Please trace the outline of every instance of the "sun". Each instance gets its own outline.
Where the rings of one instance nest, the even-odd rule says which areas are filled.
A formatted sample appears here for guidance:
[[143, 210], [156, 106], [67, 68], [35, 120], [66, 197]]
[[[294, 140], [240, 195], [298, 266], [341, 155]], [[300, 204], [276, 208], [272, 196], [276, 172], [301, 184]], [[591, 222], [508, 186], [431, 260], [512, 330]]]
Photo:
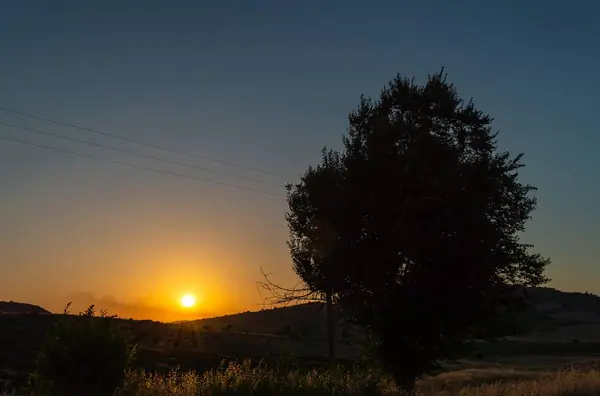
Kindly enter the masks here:
[[180, 300], [181, 305], [186, 308], [190, 308], [194, 306], [196, 303], [196, 297], [190, 294], [185, 294], [187, 295], [183, 295]]

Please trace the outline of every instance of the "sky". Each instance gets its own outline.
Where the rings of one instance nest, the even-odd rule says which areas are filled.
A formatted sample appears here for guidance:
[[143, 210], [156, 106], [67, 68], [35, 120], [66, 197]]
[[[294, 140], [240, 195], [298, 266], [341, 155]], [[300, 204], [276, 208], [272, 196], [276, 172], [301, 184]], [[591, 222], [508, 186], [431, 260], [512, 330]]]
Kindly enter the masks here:
[[[382, 87], [398, 73], [422, 81], [443, 67], [463, 98], [473, 98], [477, 106], [494, 117], [501, 149], [525, 153], [522, 180], [538, 187], [539, 205], [523, 239], [552, 260], [550, 286], [564, 290], [600, 293], [600, 226], [600, 185], [595, 171], [600, 168], [598, 123], [600, 52], [600, 3], [589, 1], [352, 1], [44, 1], [0, 2], [0, 106], [177, 150], [169, 152], [0, 110], [0, 122], [208, 168], [211, 172], [69, 141], [0, 124], [0, 136], [103, 158], [98, 159], [0, 140], [0, 300], [31, 302], [57, 312], [70, 300], [78, 310], [91, 303], [126, 317], [175, 320], [260, 309], [263, 298], [256, 285], [263, 269], [284, 286], [296, 283], [286, 243], [284, 182], [295, 182], [308, 165], [318, 163], [322, 146], [339, 148], [348, 124], [347, 114], [357, 106], [361, 94], [377, 96]], [[176, 302], [186, 292], [198, 296], [198, 306], [186, 311]], [[105, 159], [158, 169], [161, 173], [110, 162]], [[193, 175], [196, 179], [177, 177], [173, 173]]]

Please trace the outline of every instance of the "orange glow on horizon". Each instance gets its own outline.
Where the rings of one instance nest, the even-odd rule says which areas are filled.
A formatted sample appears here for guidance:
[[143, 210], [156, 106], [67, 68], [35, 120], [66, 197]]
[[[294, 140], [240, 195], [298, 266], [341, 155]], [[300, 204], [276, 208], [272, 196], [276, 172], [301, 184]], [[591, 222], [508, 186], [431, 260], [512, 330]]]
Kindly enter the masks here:
[[[244, 217], [257, 212], [236, 212], [227, 205], [227, 213], [221, 213], [217, 204], [210, 206], [210, 213], [204, 213], [196, 206], [186, 206], [186, 211], [179, 216], [175, 209], [167, 216], [163, 209], [163, 193], [170, 200], [182, 200], [181, 196], [169, 194], [166, 187], [131, 207], [128, 201], [94, 206], [95, 212], [72, 210], [73, 215], [61, 219], [63, 232], [59, 233], [45, 225], [54, 223], [54, 211], [45, 219], [15, 219], [18, 230], [30, 223], [37, 230], [36, 238], [27, 244], [28, 249], [21, 249], [19, 243], [11, 243], [13, 250], [3, 250], [3, 260], [26, 263], [8, 277], [0, 277], [0, 300], [30, 302], [56, 313], [62, 312], [67, 302], [73, 301], [71, 311], [75, 313], [82, 311], [92, 304], [122, 318], [168, 322], [206, 318], [258, 309], [264, 298], [256, 289], [256, 281], [261, 278], [260, 268], [263, 264], [277, 273], [277, 280], [288, 285], [296, 281], [288, 266], [277, 269], [278, 263], [285, 262], [289, 254], [285, 246], [285, 235], [273, 246], [273, 236], [269, 233], [248, 233], [244, 230], [252, 226], [252, 218]], [[201, 225], [190, 220], [189, 211], [197, 211], [202, 219]], [[194, 297], [195, 304], [186, 307], [180, 299], [188, 294]], [[223, 221], [228, 216], [235, 216], [237, 223]], [[34, 270], [40, 276], [30, 277], [28, 270]]]

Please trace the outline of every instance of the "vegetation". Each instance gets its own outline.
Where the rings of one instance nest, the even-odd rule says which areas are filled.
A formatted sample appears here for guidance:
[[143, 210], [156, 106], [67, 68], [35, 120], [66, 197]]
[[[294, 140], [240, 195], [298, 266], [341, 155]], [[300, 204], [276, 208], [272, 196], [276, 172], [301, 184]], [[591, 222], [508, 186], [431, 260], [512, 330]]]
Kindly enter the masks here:
[[305, 372], [296, 370], [284, 371], [261, 365], [253, 365], [249, 362], [243, 363], [233, 363], [198, 374], [191, 372], [184, 373], [174, 370], [163, 376], [131, 371], [123, 391], [124, 394], [149, 395], [209, 395], [213, 396], [222, 395], [268, 395], [273, 394], [304, 395], [374, 395], [383, 393], [384, 382], [377, 373], [340, 370], [312, 370]]
[[431, 75], [424, 86], [398, 76], [382, 90], [379, 101], [364, 98], [349, 118], [350, 124], [342, 152], [324, 150], [321, 164], [306, 171], [298, 185], [288, 187], [288, 223], [290, 230], [289, 244], [294, 269], [311, 291], [333, 296], [341, 307], [344, 316], [364, 328], [373, 339], [376, 356], [403, 389], [412, 390], [417, 378], [439, 367], [441, 361], [459, 356], [463, 342], [479, 338], [494, 337], [511, 326], [497, 326], [497, 317], [519, 306], [522, 288], [546, 283], [544, 271], [550, 260], [530, 251], [531, 246], [520, 242], [520, 236], [537, 202], [531, 194], [535, 187], [520, 182], [518, 172], [522, 156], [498, 151], [491, 117], [459, 97], [455, 88], [442, 73]]
[[[296, 383], [313, 371], [328, 376], [326, 326], [323, 320], [324, 309], [314, 304], [309, 304], [175, 324], [146, 321], [111, 319], [116, 325], [129, 327], [132, 341], [138, 345], [138, 355], [133, 363], [136, 369], [128, 374], [125, 381], [130, 392], [134, 382], [140, 386], [134, 394], [159, 395], [166, 390], [165, 380], [172, 389], [177, 378], [204, 383], [208, 376], [226, 369], [227, 365], [217, 368], [224, 359], [240, 361], [250, 357], [253, 368], [276, 377], [281, 377], [294, 376]], [[589, 361], [583, 370], [599, 361], [600, 345], [597, 330], [599, 321], [583, 322], [576, 325], [562, 323], [562, 315], [576, 311], [584, 313], [581, 319], [593, 319], [589, 314], [600, 308], [600, 298], [593, 295], [582, 295], [546, 289], [531, 289], [529, 295], [537, 305], [531, 321], [535, 322], [534, 333], [516, 339], [489, 343], [477, 343], [477, 350], [459, 365], [445, 367], [443, 373], [418, 382], [417, 389], [425, 395], [484, 394], [508, 394], [518, 394], [517, 389], [533, 389], [540, 394], [551, 388], [563, 392], [572, 387], [576, 379], [589, 387], [595, 386], [594, 373], [588, 375], [586, 371], [568, 372], [555, 375], [547, 372], [567, 368], [576, 360]], [[0, 318], [0, 382], [10, 381], [3, 389], [19, 388], [24, 383], [19, 377], [35, 369], [33, 352], [47, 339], [46, 334], [54, 328], [54, 324], [66, 318], [62, 315], [33, 316], [27, 315], [8, 315]], [[353, 376], [368, 372], [373, 382], [378, 377], [388, 387], [391, 382], [387, 376], [381, 375], [367, 363], [357, 360], [361, 350], [346, 345], [340, 337], [338, 348], [343, 356], [356, 358], [338, 361], [349, 367], [348, 375]], [[73, 321], [98, 321], [102, 318], [71, 315]], [[312, 331], [301, 338], [291, 334], [302, 329], [303, 323]], [[177, 391], [162, 393], [172, 395], [185, 394], [180, 386]], [[178, 366], [183, 368], [176, 375], [170, 372]], [[286, 336], [275, 334], [285, 329], [290, 331]], [[207, 324], [213, 329], [209, 332], [201, 328]], [[137, 368], [143, 368], [148, 375], [138, 373]], [[231, 331], [221, 331], [231, 323]], [[574, 333], [579, 337], [579, 342], [573, 342]], [[89, 356], [94, 355], [94, 350], [85, 353]], [[231, 394], [235, 394], [231, 387], [226, 387]], [[15, 394], [26, 395], [28, 390]], [[504, 382], [489, 385], [500, 380]]]
[[[165, 374], [132, 370], [126, 373], [124, 384], [115, 392], [113, 396], [158, 396], [251, 395], [340, 395], [379, 395], [400, 396], [404, 395], [394, 385], [391, 379], [374, 370], [282, 370], [263, 365], [255, 365], [247, 363], [233, 363], [202, 372], [172, 370]], [[592, 366], [586, 365], [557, 371], [514, 370], [509, 368], [451, 371], [437, 377], [426, 378], [418, 382], [415, 394], [421, 396], [577, 396], [597, 395], [600, 391], [600, 372]], [[27, 393], [16, 393], [23, 396]]]
[[97, 316], [93, 305], [77, 317], [68, 315], [68, 305], [65, 311], [64, 317], [57, 322], [46, 343], [41, 349], [32, 378], [32, 385], [35, 393], [44, 396], [70, 396], [83, 395], [98, 396], [111, 395], [117, 388], [123, 384], [126, 370], [130, 368], [133, 357], [134, 349], [130, 344], [126, 334], [116, 321], [105, 312], [101, 312], [100, 316], [94, 320], [88, 320]]
[[[253, 367], [247, 364], [233, 364], [226, 367], [202, 373], [172, 371], [165, 375], [146, 374], [141, 372], [130, 372], [125, 386], [117, 395], [161, 396], [166, 395], [172, 396], [265, 395], [340, 395], [380, 395], [401, 396], [402, 392], [396, 389], [390, 380], [372, 372], [324, 371], [313, 371], [306, 373], [295, 371], [282, 373], [265, 367]], [[511, 377], [506, 373], [496, 372], [492, 380], [469, 383], [467, 378], [462, 372], [453, 378], [449, 376], [445, 383], [425, 380], [418, 384], [415, 394], [421, 396], [578, 396], [596, 395], [600, 390], [600, 372], [593, 370], [566, 370], [553, 373], [544, 372], [531, 374], [524, 373]]]

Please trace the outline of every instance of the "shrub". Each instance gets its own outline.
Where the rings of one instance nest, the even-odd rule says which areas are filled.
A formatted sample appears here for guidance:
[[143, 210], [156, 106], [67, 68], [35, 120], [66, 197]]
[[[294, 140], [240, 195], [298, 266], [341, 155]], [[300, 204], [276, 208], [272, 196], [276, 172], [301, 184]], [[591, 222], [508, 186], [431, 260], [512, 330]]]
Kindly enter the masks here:
[[112, 395], [117, 387], [123, 383], [126, 370], [130, 367], [135, 349], [129, 342], [128, 334], [115, 317], [110, 316], [104, 311], [97, 317], [93, 305], [78, 315], [68, 315], [68, 305], [63, 316], [57, 321], [45, 344], [40, 351], [36, 364], [36, 368], [30, 380], [34, 394], [48, 396], [63, 396], [80, 395], [97, 396]]

